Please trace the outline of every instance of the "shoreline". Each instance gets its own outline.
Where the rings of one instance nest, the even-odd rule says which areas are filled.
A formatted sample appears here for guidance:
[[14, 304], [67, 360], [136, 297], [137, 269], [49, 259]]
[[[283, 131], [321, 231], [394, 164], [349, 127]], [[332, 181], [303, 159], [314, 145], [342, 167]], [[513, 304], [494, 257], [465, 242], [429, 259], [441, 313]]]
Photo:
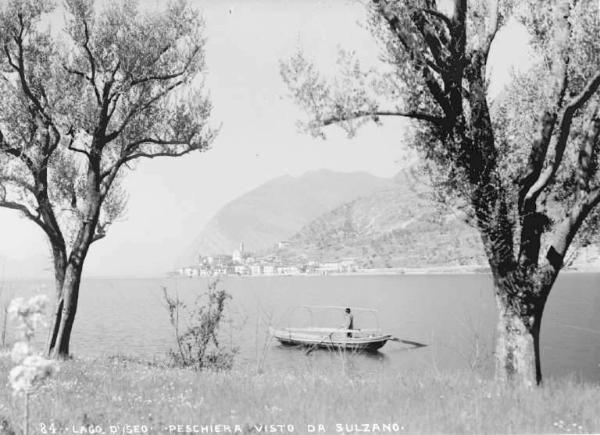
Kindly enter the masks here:
[[[154, 276], [83, 276], [82, 279], [89, 280], [152, 280], [175, 279], [223, 278], [223, 277], [246, 278], [287, 277], [316, 277], [339, 276], [386, 276], [409, 275], [472, 275], [479, 274], [483, 275], [492, 273], [488, 266], [481, 265], [469, 265], [465, 266], [442, 266], [420, 267], [409, 267], [362, 269], [352, 272], [308, 273], [286, 274], [234, 275], [236, 274], [226, 275], [196, 276], [170, 275], [166, 274]], [[595, 274], [600, 273], [600, 265], [596, 266], [587, 266], [570, 267], [563, 269], [559, 274]], [[0, 282], [28, 282], [37, 281], [47, 283], [53, 282], [52, 276], [28, 277], [24, 277], [20, 276], [16, 277], [9, 276], [3, 278]]]
[[[389, 268], [359, 269], [354, 272], [303, 273], [289, 274], [280, 274], [240, 275], [233, 274], [227, 275], [203, 276], [176, 276], [170, 277], [178, 279], [182, 278], [187, 279], [229, 277], [240, 278], [291, 277], [317, 277], [340, 276], [386, 276], [409, 275], [473, 275], [477, 274], [486, 275], [491, 274], [491, 270], [488, 266], [480, 265], [469, 265], [465, 266], [442, 266], [420, 267], [409, 268], [405, 267]], [[587, 274], [600, 273], [600, 266], [583, 266], [581, 267], [570, 267], [562, 270], [560, 274], [572, 274], [583, 273]]]

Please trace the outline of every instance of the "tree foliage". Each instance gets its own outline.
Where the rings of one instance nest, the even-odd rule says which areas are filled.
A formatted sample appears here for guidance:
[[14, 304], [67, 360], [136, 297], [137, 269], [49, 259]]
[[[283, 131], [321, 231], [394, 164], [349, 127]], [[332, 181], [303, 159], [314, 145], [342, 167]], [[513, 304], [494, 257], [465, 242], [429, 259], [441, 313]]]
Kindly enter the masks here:
[[[598, 186], [594, 126], [597, 121], [599, 97], [596, 91], [600, 83], [598, 76], [600, 45], [600, 27], [597, 2], [590, 1], [568, 1], [564, 24], [566, 37], [558, 31], [562, 2], [547, 5], [535, 0], [524, 2], [468, 2], [454, 2], [454, 9], [446, 11], [433, 1], [388, 1], [369, 1], [368, 20], [370, 31], [380, 42], [383, 62], [379, 70], [365, 70], [348, 52], [342, 52], [338, 63], [341, 73], [332, 79], [322, 75], [303, 53], [299, 52], [281, 64], [282, 75], [295, 99], [308, 112], [309, 120], [302, 125], [313, 134], [325, 135], [325, 126], [337, 123], [351, 135], [368, 120], [378, 122], [385, 116], [399, 116], [413, 119], [411, 145], [417, 148], [428, 161], [435, 163], [436, 180], [449, 196], [459, 192], [471, 206], [472, 187], [477, 185], [481, 174], [494, 172], [507, 193], [518, 195], [519, 189], [513, 186], [524, 186], [527, 174], [532, 168], [526, 164], [533, 151], [542, 151], [539, 183], [544, 183], [539, 212], [549, 215], [550, 223], [556, 223], [568, 212], [582, 190], [593, 191]], [[510, 19], [519, 21], [528, 31], [534, 56], [531, 69], [515, 74], [499, 95], [487, 95], [490, 77], [486, 67], [487, 56], [497, 33]], [[492, 124], [494, 167], [482, 170], [463, 160], [473, 153], [463, 149], [464, 139], [451, 137], [457, 119], [466, 126], [465, 136], [476, 142], [478, 106], [488, 109]], [[547, 130], [545, 151], [535, 148], [546, 117], [553, 117], [553, 127]], [[477, 71], [485, 101], [475, 101], [475, 80], [471, 76], [474, 62], [479, 62]], [[519, 198], [511, 198], [509, 214], [519, 222]], [[458, 11], [461, 6], [465, 9], [464, 27], [457, 29]], [[585, 159], [586, 144], [591, 142], [589, 158]], [[451, 101], [454, 86], [456, 102]]]
[[[127, 198], [121, 184], [122, 176], [140, 160], [161, 157], [179, 157], [194, 151], [207, 149], [215, 135], [208, 122], [212, 105], [203, 91], [204, 53], [203, 22], [198, 13], [183, 0], [172, 1], [161, 11], [142, 11], [136, 1], [114, 0], [98, 8], [93, 0], [66, 0], [64, 6], [66, 21], [63, 34], [45, 24], [56, 12], [51, 1], [9, 0], [0, 11], [0, 206], [17, 210], [34, 222], [47, 234], [53, 253], [58, 301], [56, 323], [50, 346], [65, 329], [66, 343], [61, 352], [68, 351], [68, 338], [77, 303], [77, 295], [83, 263], [91, 243], [104, 237], [108, 228], [124, 212]], [[68, 318], [67, 325], [57, 326]]]
[[194, 150], [206, 148], [214, 133], [206, 126], [211, 106], [206, 96], [192, 92], [184, 98], [178, 90], [190, 84], [204, 68], [204, 40], [201, 32], [203, 25], [199, 16], [182, 1], [171, 3], [164, 13], [141, 13], [136, 2], [111, 2], [101, 11], [96, 10], [92, 1], [69, 0], [65, 4], [67, 14], [66, 33], [60, 41], [51, 29], [44, 29], [40, 22], [44, 15], [54, 11], [50, 1], [33, 2], [11, 0], [2, 12], [2, 74], [0, 78], [3, 97], [0, 101], [1, 164], [0, 168], [2, 205], [19, 210], [47, 231], [52, 224], [40, 211], [44, 198], [39, 195], [45, 184], [45, 195], [60, 226], [50, 230], [55, 238], [58, 231], [73, 238], [86, 215], [86, 195], [90, 188], [87, 173], [91, 166], [99, 165], [99, 192], [103, 199], [96, 237], [100, 238], [125, 209], [126, 197], [120, 185], [120, 178], [135, 159], [163, 156], [178, 156]]
[[[437, 196], [463, 205], [480, 233], [492, 271], [501, 313], [502, 330], [515, 339], [503, 343], [506, 372], [528, 371], [512, 356], [522, 354], [517, 331], [532, 335], [539, 382], [539, 326], [546, 299], [574, 241], [588, 243], [598, 224], [598, 213], [593, 211], [600, 200], [600, 183], [597, 160], [600, 126], [598, 89], [600, 85], [600, 14], [598, 2], [591, 0], [515, 1], [507, 0], [468, 1], [402, 0], [371, 0], [367, 6], [369, 28], [381, 46], [383, 64], [378, 71], [364, 70], [357, 61], [339, 63], [342, 73], [333, 80], [321, 75], [301, 52], [281, 64], [282, 75], [295, 99], [310, 116], [304, 126], [314, 134], [323, 134], [325, 125], [338, 124], [352, 136], [365, 121], [379, 122], [382, 117], [403, 117], [413, 120], [410, 143], [424, 158], [437, 185]], [[533, 55], [532, 67], [527, 71], [515, 74], [499, 95], [489, 94], [490, 67], [488, 61], [496, 36], [512, 20], [527, 28]]]

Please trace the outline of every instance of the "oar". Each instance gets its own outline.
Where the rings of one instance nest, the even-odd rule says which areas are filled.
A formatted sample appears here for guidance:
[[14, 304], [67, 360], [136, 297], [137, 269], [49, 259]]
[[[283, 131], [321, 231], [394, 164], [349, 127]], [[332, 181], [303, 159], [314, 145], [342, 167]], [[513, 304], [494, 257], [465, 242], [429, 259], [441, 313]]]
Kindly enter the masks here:
[[427, 344], [425, 344], [413, 341], [405, 340], [400, 339], [396, 337], [393, 337], [388, 340], [391, 341], [398, 342], [406, 344], [411, 345], [417, 348], [427, 346]]

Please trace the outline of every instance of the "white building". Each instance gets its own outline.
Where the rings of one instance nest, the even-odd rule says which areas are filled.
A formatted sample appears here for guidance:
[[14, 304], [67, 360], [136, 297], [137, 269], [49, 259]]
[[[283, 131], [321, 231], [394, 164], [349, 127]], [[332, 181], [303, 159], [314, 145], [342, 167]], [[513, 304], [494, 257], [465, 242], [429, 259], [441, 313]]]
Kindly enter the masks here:
[[239, 264], [243, 263], [244, 257], [244, 245], [243, 241], [241, 242], [238, 250], [234, 250], [232, 254], [232, 261], [235, 263], [239, 263]]
[[317, 272], [324, 274], [341, 272], [341, 266], [339, 263], [335, 262], [328, 262], [326, 263], [321, 263], [317, 268]]
[[250, 269], [248, 266], [244, 265], [237, 265], [235, 266], [234, 267], [235, 273], [239, 275], [246, 275], [250, 274]]

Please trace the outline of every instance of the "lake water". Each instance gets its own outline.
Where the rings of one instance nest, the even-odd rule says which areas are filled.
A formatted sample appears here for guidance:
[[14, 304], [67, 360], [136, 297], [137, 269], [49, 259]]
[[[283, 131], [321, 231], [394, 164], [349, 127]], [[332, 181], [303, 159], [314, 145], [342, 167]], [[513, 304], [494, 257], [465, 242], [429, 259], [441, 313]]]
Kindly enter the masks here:
[[[225, 327], [225, 339], [239, 347], [238, 364], [263, 365], [266, 371], [273, 367], [304, 370], [320, 367], [368, 372], [396, 372], [414, 368], [467, 369], [474, 366], [491, 372], [496, 313], [490, 277], [486, 275], [420, 275], [356, 276], [224, 277], [219, 285], [233, 295], [228, 312], [230, 321]], [[100, 356], [123, 354], [150, 359], [163, 358], [168, 349], [175, 345], [162, 292], [163, 286], [186, 302], [193, 300], [195, 294], [206, 290], [208, 281], [201, 279], [86, 279], [82, 284], [71, 349], [74, 354], [84, 356]], [[571, 375], [579, 379], [599, 381], [600, 372], [600, 274], [572, 274], [561, 275], [549, 299], [542, 326], [542, 365], [545, 376], [557, 377]], [[303, 311], [289, 309], [300, 305], [329, 305], [372, 308], [378, 310], [380, 328], [401, 339], [423, 343], [426, 347], [414, 348], [405, 344], [389, 342], [375, 355], [360, 354], [343, 356], [336, 352], [316, 351], [307, 355], [305, 351], [281, 346], [268, 340], [268, 325], [286, 326], [304, 320]], [[52, 293], [52, 283], [17, 282], [9, 284], [5, 294], [26, 295], [42, 292]], [[374, 326], [375, 319], [367, 313], [355, 314], [355, 328]], [[342, 323], [341, 316], [329, 320], [336, 326]]]

